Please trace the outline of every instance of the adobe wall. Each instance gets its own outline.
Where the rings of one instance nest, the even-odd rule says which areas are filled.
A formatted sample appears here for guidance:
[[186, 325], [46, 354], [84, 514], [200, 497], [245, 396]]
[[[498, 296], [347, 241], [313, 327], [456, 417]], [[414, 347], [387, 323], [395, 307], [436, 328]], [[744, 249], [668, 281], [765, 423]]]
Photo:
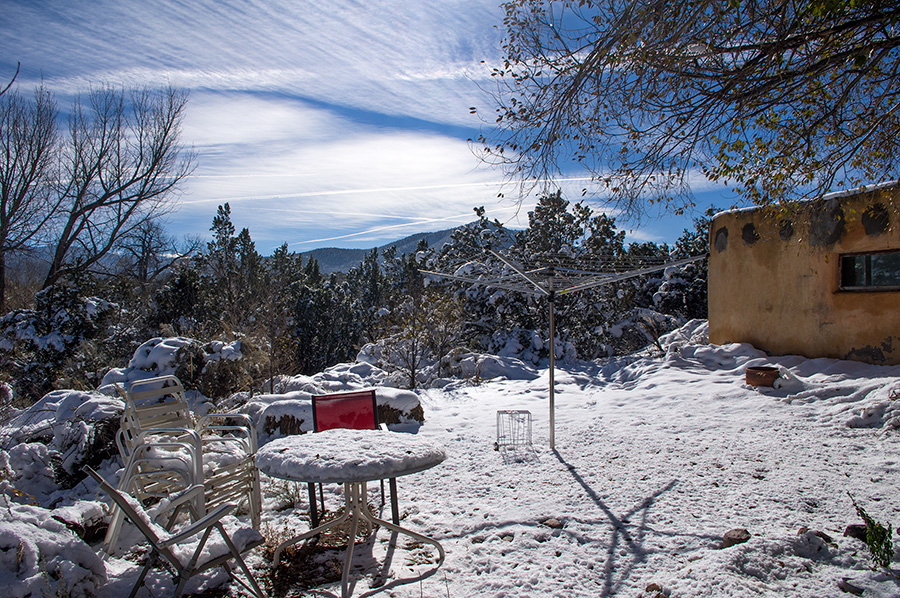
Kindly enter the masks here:
[[840, 289], [840, 254], [900, 249], [900, 187], [895, 186], [849, 195], [836, 195], [805, 203], [791, 212], [763, 209], [726, 212], [715, 216], [710, 227], [709, 292], [709, 339], [713, 343], [747, 342], [772, 354], [852, 359], [879, 364], [900, 364], [900, 290], [846, 291]]

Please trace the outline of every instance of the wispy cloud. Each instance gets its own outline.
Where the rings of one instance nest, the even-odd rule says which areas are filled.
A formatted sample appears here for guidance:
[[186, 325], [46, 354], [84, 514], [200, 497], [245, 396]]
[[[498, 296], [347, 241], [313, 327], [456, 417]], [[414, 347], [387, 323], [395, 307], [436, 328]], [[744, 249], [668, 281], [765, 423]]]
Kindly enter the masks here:
[[458, 124], [472, 123], [467, 107], [482, 101], [466, 75], [481, 70], [480, 61], [498, 56], [500, 11], [495, 0], [440, 1], [306, 2], [275, 0], [254, 4], [233, 0], [170, 0], [166, 2], [144, 2], [140, 0], [96, 0], [88, 5], [76, 2], [59, 11], [45, 2], [5, 2], [3, 60], [23, 60], [26, 79], [43, 77], [58, 90], [72, 93], [100, 80], [153, 85], [172, 84], [193, 89], [285, 92], [367, 110]]
[[[488, 66], [499, 61], [502, 14], [496, 0], [413, 0], [329, 1], [272, 0], [250, 3], [239, 0], [98, 0], [70, 3], [41, 0], [4, 0], [0, 28], [0, 76], [22, 62], [21, 86], [42, 82], [61, 95], [80, 93], [99, 83], [155, 87], [172, 85], [192, 91], [182, 137], [198, 153], [198, 165], [167, 224], [173, 233], [206, 236], [217, 204], [230, 202], [236, 227], [248, 227], [259, 249], [266, 252], [285, 241], [304, 248], [332, 241], [347, 246], [375, 245], [424, 229], [451, 226], [474, 219], [473, 206], [485, 206], [489, 215], [516, 227], [525, 225], [534, 197], [516, 197], [499, 172], [486, 169], [472, 153], [466, 140], [483, 123], [468, 110], [475, 105], [483, 115], [492, 111], [490, 98], [479, 85], [487, 80]], [[567, 195], [578, 199], [584, 180], [557, 181]]]

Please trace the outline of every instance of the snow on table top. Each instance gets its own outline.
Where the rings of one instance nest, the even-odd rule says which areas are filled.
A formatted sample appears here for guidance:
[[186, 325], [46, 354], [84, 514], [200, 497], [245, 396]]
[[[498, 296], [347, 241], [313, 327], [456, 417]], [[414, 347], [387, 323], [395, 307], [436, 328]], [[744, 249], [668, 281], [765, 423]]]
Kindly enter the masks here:
[[360, 482], [401, 476], [425, 470], [442, 462], [447, 457], [443, 448], [416, 435], [373, 430], [334, 429], [317, 433], [291, 436], [275, 440], [259, 449], [256, 458], [257, 467], [270, 476], [290, 480], [323, 483]]

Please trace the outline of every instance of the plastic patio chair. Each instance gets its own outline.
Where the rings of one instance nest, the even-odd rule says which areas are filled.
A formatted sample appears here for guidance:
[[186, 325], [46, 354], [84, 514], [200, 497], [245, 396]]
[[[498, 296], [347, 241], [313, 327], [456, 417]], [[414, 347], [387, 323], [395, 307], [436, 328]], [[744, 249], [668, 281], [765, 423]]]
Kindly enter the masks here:
[[122, 437], [143, 440], [158, 434], [160, 429], [186, 428], [196, 433], [200, 442], [190, 433], [182, 439], [197, 445], [202, 456], [206, 508], [213, 508], [219, 504], [246, 499], [254, 526], [259, 526], [261, 503], [260, 483], [254, 460], [257, 447], [256, 429], [248, 415], [236, 413], [218, 413], [195, 418], [187, 402], [182, 384], [175, 376], [163, 376], [133, 383], [126, 393], [126, 409], [123, 415]]
[[[386, 424], [379, 424], [375, 390], [363, 390], [312, 396], [313, 428], [315, 433], [335, 428], [356, 429], [379, 429], [388, 430]], [[399, 525], [399, 513], [396, 478], [389, 478], [392, 519], [394, 525]], [[318, 527], [319, 519], [317, 511], [314, 483], [309, 483], [309, 491], [311, 522], [313, 528]], [[324, 513], [324, 498], [322, 494], [321, 484], [319, 484], [319, 499]], [[384, 483], [382, 479], [382, 500], [384, 503]]]
[[[264, 543], [264, 537], [256, 530], [249, 527], [235, 528], [229, 535], [221, 520], [234, 511], [234, 505], [223, 504], [181, 529], [170, 531], [179, 511], [183, 506], [189, 509], [194, 496], [203, 492], [202, 486], [196, 485], [169, 499], [176, 508], [165, 529], [156, 524], [135, 498], [114, 488], [94, 470], [86, 466], [82, 470], [99, 483], [101, 489], [112, 498], [115, 505], [140, 531], [152, 548], [145, 558], [142, 570], [130, 594], [130, 598], [134, 598], [152, 567], [161, 560], [175, 571], [174, 580], [176, 585], [173, 598], [180, 598], [189, 579], [195, 575], [212, 568], [222, 566], [233, 580], [257, 598], [266, 598], [255, 578], [243, 559], [242, 554]], [[240, 578], [229, 563], [232, 559], [242, 571], [247, 580]], [[212, 536], [213, 531], [218, 532], [218, 536]]]
[[[255, 466], [256, 432], [248, 416], [241, 414], [215, 414], [195, 419], [186, 399], [181, 382], [175, 376], [164, 376], [135, 382], [124, 394], [125, 402], [117, 444], [125, 466], [125, 471], [121, 478], [120, 489], [132, 494], [143, 502], [149, 498], [163, 498], [190, 485], [199, 484], [205, 488], [203, 495], [195, 498], [195, 509], [201, 513], [227, 503], [247, 501], [253, 526], [258, 528], [260, 523], [261, 499], [259, 476]], [[113, 554], [122, 522], [121, 513], [115, 513], [106, 537], [107, 550]]]

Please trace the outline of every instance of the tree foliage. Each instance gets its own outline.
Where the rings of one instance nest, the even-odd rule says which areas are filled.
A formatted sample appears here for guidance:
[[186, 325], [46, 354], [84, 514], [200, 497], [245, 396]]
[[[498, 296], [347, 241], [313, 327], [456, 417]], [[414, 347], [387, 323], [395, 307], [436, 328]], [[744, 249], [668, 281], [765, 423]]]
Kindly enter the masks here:
[[691, 181], [701, 175], [710, 180], [727, 182], [744, 200], [763, 205], [898, 176], [900, 63], [900, 5], [880, 0], [764, 0], [736, 1], [510, 0], [505, 3], [504, 62], [492, 72], [497, 84], [496, 129], [480, 137], [486, 159], [501, 163], [525, 181], [539, 182], [576, 167], [588, 170], [620, 206], [637, 213], [649, 202], [662, 201], [677, 212], [692, 204]]
[[[346, 273], [323, 275], [316, 261], [290, 251], [285, 243], [270, 256], [259, 256], [248, 228], [237, 232], [228, 203], [219, 206], [212, 220], [211, 240], [200, 254], [181, 258], [150, 281], [146, 264], [158, 264], [171, 246], [154, 241], [166, 235], [151, 226], [146, 244], [137, 246], [115, 274], [80, 271], [37, 295], [34, 308], [17, 310], [0, 319], [0, 380], [7, 375], [21, 404], [34, 401], [56, 383], [91, 388], [110, 367], [121, 367], [147, 339], [181, 336], [191, 340], [180, 356], [179, 376], [189, 386], [215, 398], [250, 389], [274, 391], [277, 375], [316, 374], [335, 364], [362, 358], [387, 370], [389, 383], [412, 387], [427, 386], [438, 379], [464, 374], [463, 363], [477, 351], [518, 358], [533, 364], [545, 364], [552, 349], [560, 361], [598, 358], [638, 350], [687, 319], [705, 316], [705, 267], [695, 264], [557, 297], [557, 344], [550, 343], [546, 300], [523, 293], [473, 284], [450, 283], [423, 276], [419, 268], [447, 272], [504, 267], [483, 250], [500, 249], [515, 260], [572, 260], [593, 266], [600, 263], [616, 267], [681, 257], [703, 248], [706, 225], [700, 221], [678, 241], [675, 249], [649, 242], [625, 246], [624, 233], [616, 228], [615, 219], [582, 203], [571, 204], [558, 192], [543, 197], [529, 216], [529, 227], [514, 234], [476, 208], [478, 220], [455, 231], [449, 242], [435, 249], [422, 242], [412, 254], [399, 254], [394, 247], [369, 252], [360, 264]], [[214, 361], [206, 358], [222, 342], [240, 346], [241, 359]], [[146, 282], [145, 294], [134, 291]]]

